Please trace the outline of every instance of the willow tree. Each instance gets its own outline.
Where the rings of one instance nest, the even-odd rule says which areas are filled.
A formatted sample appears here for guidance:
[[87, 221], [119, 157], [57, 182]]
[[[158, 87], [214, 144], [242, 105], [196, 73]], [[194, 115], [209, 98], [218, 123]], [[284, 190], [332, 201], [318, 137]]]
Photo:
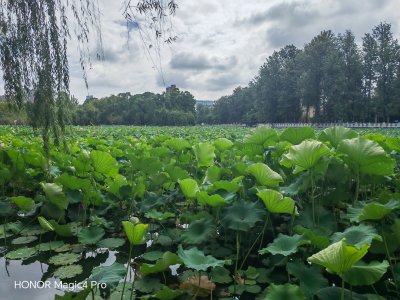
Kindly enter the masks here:
[[[23, 107], [26, 102], [31, 102], [31, 120], [33, 127], [41, 129], [45, 147], [48, 152], [50, 138], [53, 134], [55, 144], [59, 143], [66, 124], [64, 109], [67, 102], [65, 96], [69, 94], [69, 67], [67, 53], [67, 47], [71, 38], [76, 38], [78, 42], [80, 51], [80, 61], [83, 72], [83, 79], [87, 85], [86, 69], [90, 64], [89, 38], [94, 31], [97, 35], [98, 48], [97, 55], [98, 59], [102, 56], [101, 25], [98, 0], [0, 0], [0, 67], [3, 74], [5, 95], [10, 104], [18, 108]], [[154, 32], [157, 39], [162, 39], [164, 34], [163, 25], [166, 21], [166, 16], [173, 15], [177, 6], [174, 0], [138, 0], [136, 1], [124, 1], [124, 17], [130, 22], [143, 20], [144, 24], [137, 24], [140, 31], [148, 25]], [[174, 39], [169, 36], [164, 41], [170, 42]]]

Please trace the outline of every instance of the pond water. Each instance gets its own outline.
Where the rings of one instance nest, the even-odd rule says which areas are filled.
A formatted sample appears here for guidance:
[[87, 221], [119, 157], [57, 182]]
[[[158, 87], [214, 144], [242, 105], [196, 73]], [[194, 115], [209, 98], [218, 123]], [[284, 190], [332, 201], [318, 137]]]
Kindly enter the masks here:
[[[10, 260], [0, 257], [0, 300], [53, 300], [56, 295], [63, 295], [66, 290], [59, 287], [61, 282], [58, 278], [54, 278], [52, 274], [55, 268], [41, 261], [47, 261], [50, 253], [44, 253], [25, 260]], [[80, 275], [70, 280], [63, 280], [62, 283], [75, 283], [84, 282], [90, 275], [94, 267], [101, 266], [108, 266], [113, 264], [117, 259], [119, 253], [112, 251], [101, 251], [97, 250], [94, 252], [84, 253], [85, 259], [81, 262], [84, 272]], [[45, 281], [49, 283], [45, 288], [25, 287], [28, 283], [26, 281], [36, 282]], [[23, 287], [17, 285], [21, 283]], [[0, 253], [4, 252], [4, 248], [2, 252], [0, 249]], [[128, 280], [132, 277], [129, 275]]]

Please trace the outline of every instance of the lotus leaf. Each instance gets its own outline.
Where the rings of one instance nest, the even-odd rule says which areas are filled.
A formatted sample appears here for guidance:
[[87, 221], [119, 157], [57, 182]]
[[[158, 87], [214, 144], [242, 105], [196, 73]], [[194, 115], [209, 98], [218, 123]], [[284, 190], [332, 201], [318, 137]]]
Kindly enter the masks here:
[[382, 262], [373, 261], [368, 264], [362, 261], [360, 261], [353, 265], [350, 270], [349, 270], [343, 275], [344, 280], [353, 286], [371, 285], [379, 281], [386, 272], [389, 266], [389, 262], [385, 260]]
[[51, 203], [57, 207], [58, 209], [63, 210], [67, 209], [68, 205], [68, 200], [66, 196], [62, 191], [62, 187], [54, 183], [42, 183], [42, 188], [46, 195], [46, 197], [50, 202]]
[[64, 266], [60, 267], [54, 272], [54, 276], [59, 278], [60, 279], [67, 279], [72, 278], [82, 273], [83, 271], [83, 269], [81, 265], [67, 265], [69, 266]]
[[303, 237], [305, 236], [299, 235], [289, 236], [281, 234], [279, 234], [279, 236], [271, 243], [265, 248], [259, 251], [260, 254], [272, 253], [270, 254], [274, 255], [281, 254], [279, 255], [287, 256], [297, 252], [299, 246], [309, 243], [310, 242]]
[[223, 218], [222, 216], [221, 222], [224, 227], [234, 230], [242, 231], [246, 232], [250, 230], [256, 223], [263, 220], [266, 214], [265, 209], [261, 209], [257, 203], [248, 202], [243, 200], [239, 200], [234, 202], [231, 206], [225, 208]]
[[26, 244], [28, 244], [32, 242], [37, 240], [37, 237], [35, 236], [25, 236], [21, 237], [18, 238], [14, 239], [13, 239], [11, 243], [15, 245]]
[[208, 167], [214, 164], [214, 160], [215, 156], [214, 150], [215, 150], [213, 145], [205, 142], [206, 143], [200, 143], [192, 147], [196, 157], [197, 163], [199, 167]]
[[191, 222], [187, 230], [183, 233], [182, 234], [182, 241], [189, 244], [199, 244], [206, 241], [210, 239], [212, 235], [215, 231], [215, 227], [211, 218], [204, 218], [202, 219]]
[[7, 253], [6, 256], [7, 259], [15, 260], [28, 258], [29, 257], [35, 254], [38, 251], [33, 247], [34, 248], [29, 247], [25, 247], [19, 249], [13, 250]]
[[197, 194], [197, 200], [199, 204], [204, 205], [209, 205], [213, 207], [222, 206], [228, 204], [226, 200], [221, 196], [217, 194], [213, 195], [208, 195], [207, 192], [202, 191]]
[[147, 229], [149, 225], [147, 224], [133, 224], [129, 221], [122, 221], [123, 227], [128, 239], [132, 245], [136, 245], [141, 244], [144, 242], [144, 238], [147, 231]]
[[104, 175], [107, 175], [112, 176], [117, 175], [119, 168], [117, 164], [117, 162], [109, 153], [101, 151], [95, 150], [94, 150], [90, 153], [90, 157], [93, 163], [94, 170]]
[[186, 198], [195, 198], [198, 192], [199, 192], [199, 188], [197, 182], [194, 180], [190, 178], [186, 178], [188, 179], [179, 180], [179, 184], [182, 191]]
[[70, 265], [75, 263], [81, 259], [81, 255], [74, 253], [63, 253], [53, 256], [49, 259], [49, 263], [54, 265], [61, 266], [66, 265]]
[[275, 130], [272, 128], [264, 126], [260, 126], [252, 131], [250, 134], [245, 137], [244, 141], [249, 144], [264, 145], [268, 140], [275, 141], [279, 138]]
[[19, 197], [11, 197], [11, 199], [17, 206], [20, 210], [27, 211], [31, 211], [35, 206], [35, 202], [30, 198], [22, 196], [17, 196]]
[[325, 142], [330, 142], [331, 146], [337, 147], [338, 145], [342, 140], [355, 138], [359, 135], [351, 129], [339, 126], [337, 127], [333, 127], [324, 129], [320, 134], [319, 136], [319, 140]]
[[171, 265], [173, 265], [181, 263], [181, 261], [177, 255], [168, 251], [163, 254], [161, 258], [157, 260], [155, 264], [148, 264], [146, 263], [142, 264], [139, 271], [143, 274], [145, 275], [162, 272], [166, 271], [169, 267]]
[[306, 300], [306, 299], [302, 291], [299, 286], [290, 284], [279, 285], [271, 284], [268, 288], [266, 292], [266, 296], [263, 300], [289, 300], [287, 299], [296, 300]]
[[228, 139], [224, 138], [219, 138], [215, 140], [214, 139], [214, 144], [216, 148], [220, 151], [224, 151], [229, 149], [234, 145], [233, 142]]
[[353, 245], [359, 248], [366, 244], [371, 244], [373, 240], [382, 241], [382, 237], [379, 235], [374, 227], [368, 225], [360, 224], [361, 225], [348, 227], [343, 233], [335, 233], [332, 237], [332, 242], [336, 242], [345, 239], [346, 243]]
[[78, 234], [78, 239], [81, 244], [87, 245], [91, 245], [95, 244], [101, 240], [105, 233], [104, 229], [98, 226], [89, 226], [91, 227], [86, 227], [81, 230]]
[[188, 250], [183, 250], [181, 244], [178, 249], [178, 257], [182, 260], [186, 267], [199, 271], [205, 271], [209, 268], [219, 267], [223, 267], [226, 262], [223, 260], [218, 260], [210, 255], [206, 256], [203, 252], [194, 247]]
[[283, 182], [283, 178], [277, 173], [271, 169], [266, 165], [262, 163], [251, 164], [247, 169], [247, 172], [255, 177], [258, 183], [262, 185], [270, 187], [274, 187], [278, 186], [280, 182]]
[[315, 137], [315, 131], [310, 127], [305, 127], [297, 128], [289, 127], [284, 130], [280, 135], [279, 139], [282, 141], [287, 141], [294, 145], [300, 144], [303, 141], [307, 139], [314, 139]]
[[116, 287], [120, 281], [124, 276], [126, 272], [126, 267], [122, 264], [118, 263], [114, 263], [110, 266], [105, 266], [97, 267], [93, 269], [91, 277], [90, 276], [89, 281], [95, 281], [98, 283], [104, 283], [111, 289]]
[[295, 201], [289, 197], [285, 197], [280, 193], [276, 191], [268, 189], [258, 190], [257, 196], [262, 199], [265, 205], [269, 212], [274, 213], [281, 213], [294, 214], [298, 215], [297, 209], [295, 206]]

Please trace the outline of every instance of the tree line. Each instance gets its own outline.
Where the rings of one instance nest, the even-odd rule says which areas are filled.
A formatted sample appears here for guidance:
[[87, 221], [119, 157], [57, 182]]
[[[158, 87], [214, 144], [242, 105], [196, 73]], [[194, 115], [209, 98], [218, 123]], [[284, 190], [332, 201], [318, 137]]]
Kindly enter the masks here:
[[261, 67], [256, 77], [251, 81], [247, 87], [237, 87], [231, 95], [220, 98], [213, 109], [202, 113], [206, 121], [217, 123], [247, 123], [245, 124], [284, 122], [390, 122], [400, 120], [400, 46], [391, 29], [391, 24], [385, 23], [380, 23], [370, 33], [364, 34], [361, 45], [357, 45], [354, 34], [349, 30], [342, 34], [335, 35], [331, 30], [323, 31], [306, 44], [303, 49], [299, 49], [293, 45], [286, 46], [272, 54]]

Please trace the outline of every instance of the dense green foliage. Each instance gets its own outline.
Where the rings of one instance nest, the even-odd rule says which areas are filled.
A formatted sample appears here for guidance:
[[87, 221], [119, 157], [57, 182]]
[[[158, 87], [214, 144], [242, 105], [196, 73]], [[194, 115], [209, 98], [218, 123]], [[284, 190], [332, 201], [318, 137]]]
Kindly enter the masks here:
[[[71, 141], [67, 150], [54, 149], [46, 156], [37, 137], [25, 128], [0, 127], [0, 237], [3, 247], [0, 256], [10, 260], [22, 259], [26, 263], [38, 260], [50, 266], [42, 280], [54, 276], [65, 281], [94, 280], [108, 284], [106, 290], [88, 288], [80, 292], [81, 299], [110, 294], [116, 298], [166, 299], [210, 298], [219, 299], [365, 299], [399, 299], [400, 270], [398, 262], [400, 250], [400, 184], [399, 169], [400, 138], [379, 133], [358, 133], [346, 128], [336, 127], [317, 132], [309, 128], [290, 128], [279, 131], [264, 126], [253, 129], [233, 127], [85, 127], [71, 131], [68, 137]], [[81, 253], [99, 248], [91, 255], [106, 256], [116, 248], [114, 265], [100, 266]], [[135, 272], [134, 282], [128, 275], [130, 269]], [[169, 267], [176, 266], [177, 275]], [[62, 299], [71, 299], [68, 292]]]
[[312, 121], [313, 122], [392, 122], [400, 119], [400, 47], [391, 30], [391, 24], [381, 23], [373, 29], [372, 33], [365, 34], [362, 40], [362, 47], [356, 44], [355, 37], [351, 31], [336, 35], [330, 31], [324, 31], [315, 37], [301, 49], [289, 45], [273, 53], [261, 67], [257, 76], [244, 88], [239, 87], [234, 90], [232, 95], [222, 97], [217, 101], [214, 111], [214, 122], [219, 123], [244, 123], [248, 124], [261, 123]]

